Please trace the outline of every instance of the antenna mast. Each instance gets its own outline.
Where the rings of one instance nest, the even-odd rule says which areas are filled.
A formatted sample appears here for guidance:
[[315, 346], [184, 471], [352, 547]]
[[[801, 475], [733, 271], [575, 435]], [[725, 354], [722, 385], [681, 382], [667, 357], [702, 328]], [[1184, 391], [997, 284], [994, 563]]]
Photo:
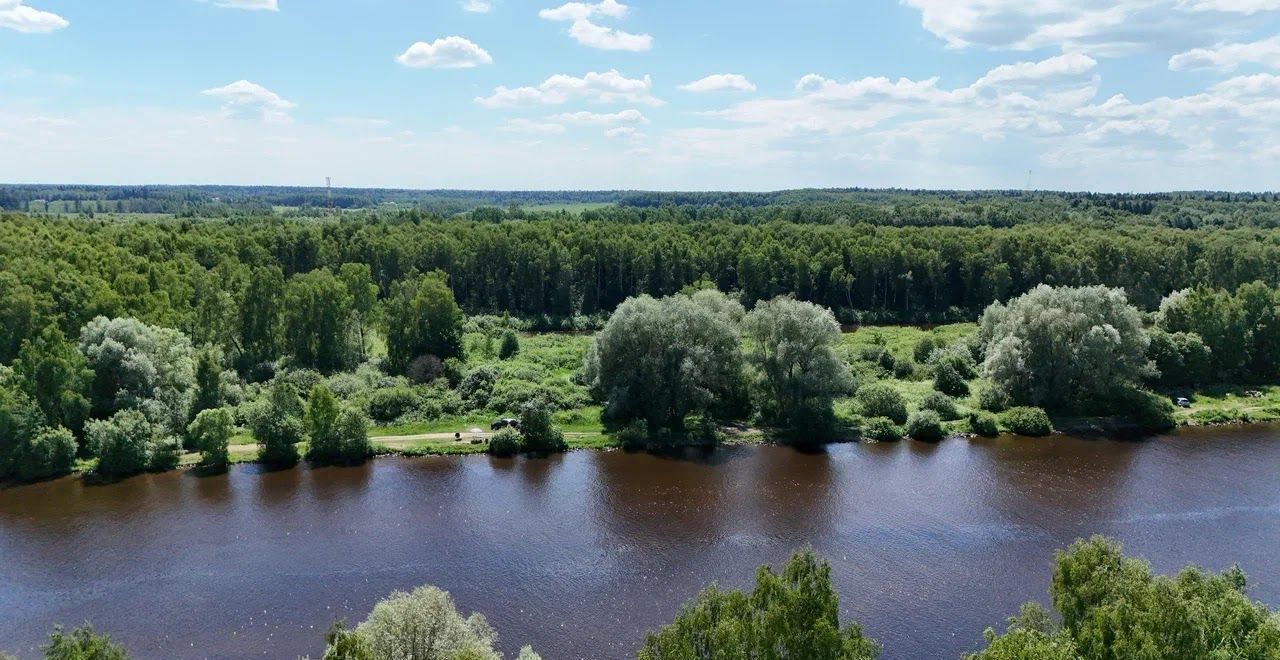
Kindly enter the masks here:
[[326, 177], [327, 201], [327, 211], [328, 215], [333, 215], [334, 211], [333, 206], [333, 201], [331, 181], [331, 177]]

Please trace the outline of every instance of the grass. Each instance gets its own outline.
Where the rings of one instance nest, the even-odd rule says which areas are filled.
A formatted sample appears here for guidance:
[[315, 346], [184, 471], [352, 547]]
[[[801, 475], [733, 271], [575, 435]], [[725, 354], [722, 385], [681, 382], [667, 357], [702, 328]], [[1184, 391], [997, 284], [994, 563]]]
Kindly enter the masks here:
[[[1179, 408], [1174, 415], [1182, 425], [1202, 425], [1265, 422], [1280, 420], [1280, 386], [1252, 386], [1229, 384], [1219, 384], [1203, 387], [1190, 395], [1180, 394], [1174, 396], [1187, 396], [1191, 401], [1191, 408]], [[1260, 392], [1262, 396], [1257, 398], [1245, 396], [1248, 391]]]

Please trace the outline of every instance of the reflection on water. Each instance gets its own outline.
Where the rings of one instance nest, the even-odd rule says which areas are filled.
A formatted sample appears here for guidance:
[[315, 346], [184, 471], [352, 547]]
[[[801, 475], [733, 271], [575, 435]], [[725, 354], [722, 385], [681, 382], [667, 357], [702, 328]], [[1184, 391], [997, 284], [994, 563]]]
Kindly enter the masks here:
[[954, 658], [978, 645], [983, 627], [999, 625], [1024, 600], [1045, 597], [1053, 550], [1090, 533], [1114, 534], [1164, 572], [1192, 562], [1217, 570], [1239, 561], [1251, 577], [1252, 597], [1280, 605], [1280, 435], [1274, 427], [1195, 431], [1143, 443], [1054, 438], [841, 445], [814, 452], [762, 446], [668, 455], [584, 452], [542, 459], [449, 458], [383, 459], [363, 467], [267, 471], [247, 465], [213, 478], [178, 472], [140, 477], [110, 486], [86, 486], [74, 479], [0, 491], [0, 641], [28, 658], [53, 624], [92, 621], [133, 648], [138, 658], [282, 658], [317, 652], [330, 621], [363, 619], [372, 604], [392, 591], [429, 583], [451, 590], [464, 609], [483, 611], [500, 632], [509, 653], [528, 641], [549, 658], [628, 658], [647, 629], [659, 624], [706, 584], [746, 585], [759, 563], [783, 561], [791, 550], [808, 543], [830, 559], [845, 611], [885, 644], [887, 658]]

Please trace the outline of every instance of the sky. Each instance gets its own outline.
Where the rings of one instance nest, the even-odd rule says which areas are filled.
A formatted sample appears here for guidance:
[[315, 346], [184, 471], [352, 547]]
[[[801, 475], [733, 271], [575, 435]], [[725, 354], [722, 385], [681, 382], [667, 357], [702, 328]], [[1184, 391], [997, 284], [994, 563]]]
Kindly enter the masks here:
[[325, 176], [341, 187], [511, 189], [768, 190], [803, 187], [874, 187], [1126, 191], [1279, 189], [1280, 166], [1280, 0], [640, 0], [560, 3], [556, 0], [0, 0], [0, 183], [324, 185]]

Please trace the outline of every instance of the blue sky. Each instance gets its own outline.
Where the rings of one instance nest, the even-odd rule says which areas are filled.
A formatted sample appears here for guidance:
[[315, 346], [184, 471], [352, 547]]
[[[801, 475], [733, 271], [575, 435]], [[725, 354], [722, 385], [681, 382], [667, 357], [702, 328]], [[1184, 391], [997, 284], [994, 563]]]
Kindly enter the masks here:
[[1121, 191], [1184, 189], [1273, 190], [1280, 168], [1280, 0], [642, 0], [563, 3], [545, 0], [0, 0], [0, 182], [319, 184], [332, 175], [336, 185], [510, 189], [769, 189], [816, 186], [1022, 188]]

